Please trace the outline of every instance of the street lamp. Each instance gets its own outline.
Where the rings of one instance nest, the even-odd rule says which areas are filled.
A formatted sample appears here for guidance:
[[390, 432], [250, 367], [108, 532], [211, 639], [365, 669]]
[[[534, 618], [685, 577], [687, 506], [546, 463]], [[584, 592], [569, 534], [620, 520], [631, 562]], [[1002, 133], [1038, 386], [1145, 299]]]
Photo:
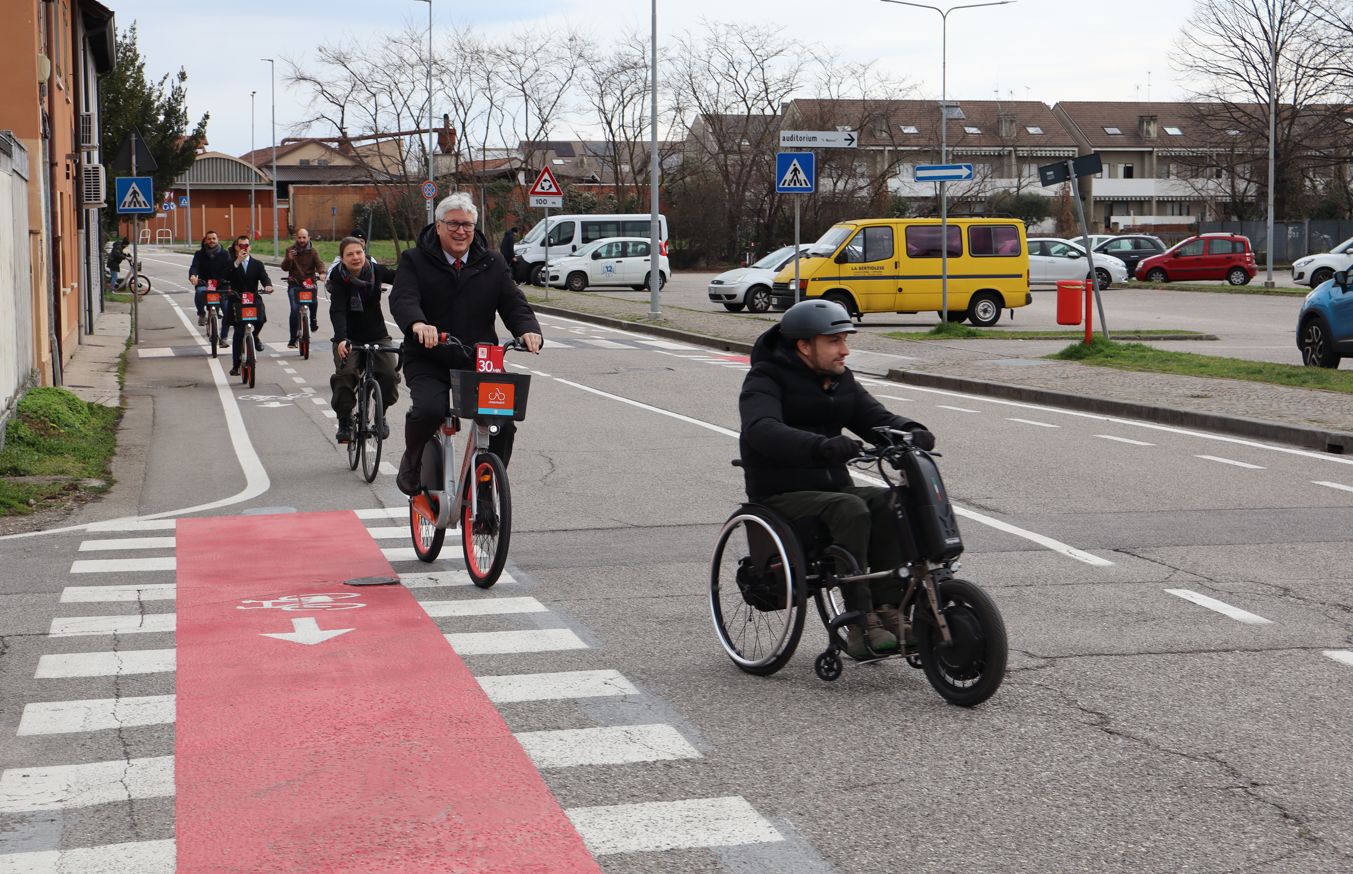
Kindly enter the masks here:
[[[947, 102], [947, 16], [950, 12], [962, 9], [1007, 5], [1018, 0], [1000, 0], [989, 2], [956, 6], [946, 9], [905, 0], [881, 0], [891, 3], [933, 10], [940, 14], [942, 19], [942, 95], [940, 104], [941, 124], [941, 164], [947, 163], [947, 123], [949, 119], [949, 108]], [[942, 291], [942, 319], [948, 322], [947, 289], [947, 261], [948, 249], [947, 222], [947, 182], [940, 181], [941, 214]]]
[[1267, 245], [1265, 288], [1274, 288], [1273, 263], [1274, 242], [1275, 168], [1276, 102], [1277, 76], [1277, 18], [1276, 3], [1271, 3], [1269, 28], [1270, 44], [1270, 88], [1267, 209], [1266, 232]]
[[272, 132], [272, 157], [271, 166], [273, 215], [273, 228], [274, 258], [279, 257], [278, 230], [278, 183], [276, 173], [276, 142], [275, 119], [275, 59], [260, 59], [270, 63], [271, 69], [272, 94], [271, 98], [272, 104], [271, 116]]
[[[435, 186], [433, 163], [432, 84], [433, 49], [433, 7], [432, 0], [418, 0], [429, 5], [428, 47], [427, 102], [428, 144], [427, 157], [427, 165], [428, 181]], [[434, 207], [434, 198], [428, 197], [426, 201], [426, 219], [429, 224], [433, 223]]]
[[251, 169], [254, 171], [251, 175], [250, 206], [249, 233], [252, 242], [256, 226], [255, 205], [255, 192], [257, 175], [255, 149], [255, 99], [257, 91], [252, 91], [251, 96], [251, 137], [250, 160]]
[[658, 117], [657, 101], [658, 97], [657, 24], [657, 0], [652, 0], [651, 76], [650, 189], [651, 222], [650, 237], [650, 319], [662, 319], [660, 304], [661, 274], [659, 210], [659, 180], [660, 164], [657, 133]]

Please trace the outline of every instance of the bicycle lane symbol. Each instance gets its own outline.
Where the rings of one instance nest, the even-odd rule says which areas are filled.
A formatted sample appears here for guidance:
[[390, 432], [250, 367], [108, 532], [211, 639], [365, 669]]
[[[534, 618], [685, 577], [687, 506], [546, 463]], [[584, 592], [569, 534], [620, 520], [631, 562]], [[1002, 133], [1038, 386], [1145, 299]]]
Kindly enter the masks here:
[[[364, 608], [366, 604], [353, 601], [359, 595], [355, 593], [310, 593], [263, 600], [243, 600], [236, 610], [255, 610], [270, 609], [288, 612], [326, 612]], [[315, 617], [298, 617], [291, 619], [293, 630], [289, 632], [259, 633], [263, 636], [308, 645], [315, 645], [355, 630], [354, 628], [334, 629], [321, 629]]]

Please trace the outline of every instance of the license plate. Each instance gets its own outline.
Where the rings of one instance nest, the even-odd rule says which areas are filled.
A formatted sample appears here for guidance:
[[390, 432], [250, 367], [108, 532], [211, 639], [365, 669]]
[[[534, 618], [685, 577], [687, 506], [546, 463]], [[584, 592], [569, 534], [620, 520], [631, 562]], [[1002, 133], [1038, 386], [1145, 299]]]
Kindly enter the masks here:
[[206, 302], [210, 304], [219, 304], [221, 296], [218, 292], [209, 291], [206, 295]]
[[252, 321], [258, 319], [258, 311], [257, 307], [242, 307], [240, 318], [244, 321]]
[[298, 292], [298, 302], [312, 302], [314, 299], [313, 291], [303, 290]]

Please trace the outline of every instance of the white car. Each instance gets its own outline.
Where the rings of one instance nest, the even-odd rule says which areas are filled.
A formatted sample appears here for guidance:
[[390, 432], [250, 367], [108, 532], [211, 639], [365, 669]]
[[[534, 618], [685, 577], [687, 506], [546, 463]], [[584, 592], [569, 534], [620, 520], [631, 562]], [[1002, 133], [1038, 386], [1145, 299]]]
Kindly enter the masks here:
[[[650, 239], [635, 237], [619, 237], [598, 240], [584, 246], [575, 253], [548, 261], [547, 269], [549, 286], [561, 286], [573, 291], [582, 291], [590, 286], [628, 286], [637, 291], [648, 288], [650, 264]], [[660, 259], [659, 289], [663, 287], [670, 276], [669, 260], [664, 254]]]
[[[1088, 263], [1085, 249], [1075, 242], [1059, 238], [1029, 238], [1030, 284], [1050, 284], [1065, 280], [1084, 281], [1088, 274]], [[1121, 259], [1095, 252], [1094, 261], [1099, 288], [1107, 288], [1116, 283], [1127, 283], [1128, 273], [1125, 263]]]
[[1301, 258], [1293, 262], [1292, 270], [1294, 284], [1304, 285], [1313, 289], [1331, 279], [1335, 272], [1349, 269], [1353, 264], [1353, 237], [1332, 249], [1327, 253]]
[[[793, 262], [794, 246], [786, 246], [770, 253], [751, 265], [724, 272], [711, 280], [708, 289], [709, 300], [723, 305], [730, 312], [740, 312], [745, 308], [754, 313], [765, 313], [770, 309], [772, 301], [771, 291], [775, 274]], [[800, 251], [807, 251], [813, 244], [805, 243], [800, 245]]]

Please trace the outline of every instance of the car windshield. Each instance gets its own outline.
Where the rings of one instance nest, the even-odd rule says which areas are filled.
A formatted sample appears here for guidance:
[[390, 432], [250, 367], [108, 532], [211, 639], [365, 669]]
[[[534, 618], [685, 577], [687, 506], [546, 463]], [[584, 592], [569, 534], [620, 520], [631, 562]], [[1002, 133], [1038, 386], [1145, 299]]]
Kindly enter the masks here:
[[572, 253], [570, 257], [588, 257], [603, 244], [610, 240], [598, 240], [584, 246], [575, 253]]
[[544, 219], [535, 226], [524, 236], [522, 237], [520, 242], [525, 243], [533, 243], [540, 239], [544, 232], [545, 224]]
[[765, 256], [756, 262], [749, 266], [753, 269], [779, 269], [779, 265], [787, 261], [787, 260], [793, 252], [793, 246], [778, 249]]
[[1329, 251], [1332, 254], [1343, 254], [1353, 250], [1353, 238], [1350, 238]]
[[855, 228], [851, 226], [834, 226], [820, 237], [807, 252], [806, 257], [825, 257], [833, 253]]

